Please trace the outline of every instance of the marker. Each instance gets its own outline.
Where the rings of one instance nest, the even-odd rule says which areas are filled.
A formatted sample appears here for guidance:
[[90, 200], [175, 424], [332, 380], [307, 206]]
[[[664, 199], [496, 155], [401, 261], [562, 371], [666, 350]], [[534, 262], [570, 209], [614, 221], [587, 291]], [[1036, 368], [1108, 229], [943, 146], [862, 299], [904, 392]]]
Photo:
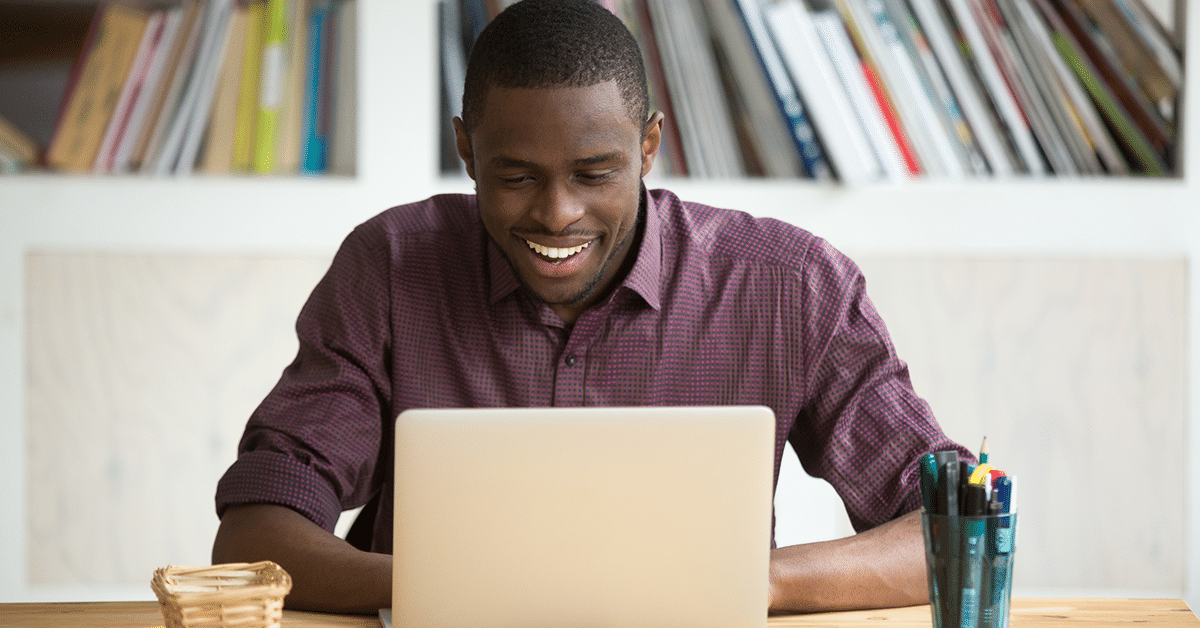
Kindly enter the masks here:
[[923, 507], [926, 512], [932, 514], [935, 512], [937, 479], [937, 469], [935, 456], [931, 453], [926, 453], [919, 459], [920, 481], [920, 487]]
[[955, 450], [944, 450], [942, 451], [933, 452], [934, 462], [935, 496], [935, 506], [934, 511], [938, 514], [951, 514], [942, 509], [944, 502], [940, 501], [940, 495], [942, 488], [940, 478], [941, 471], [947, 463], [952, 462], [958, 463], [958, 452]]
[[[944, 525], [939, 531], [943, 560], [937, 575], [940, 581], [940, 590], [945, 592], [958, 591], [960, 587], [960, 551], [961, 525], [959, 503], [960, 477], [960, 462], [956, 459], [947, 462], [942, 466], [938, 478], [938, 501], [937, 506], [940, 514], [947, 515], [941, 520]], [[960, 619], [960, 608], [953, 595], [945, 595], [940, 598], [942, 603], [938, 611], [945, 621], [944, 626], [954, 626], [955, 619]]]

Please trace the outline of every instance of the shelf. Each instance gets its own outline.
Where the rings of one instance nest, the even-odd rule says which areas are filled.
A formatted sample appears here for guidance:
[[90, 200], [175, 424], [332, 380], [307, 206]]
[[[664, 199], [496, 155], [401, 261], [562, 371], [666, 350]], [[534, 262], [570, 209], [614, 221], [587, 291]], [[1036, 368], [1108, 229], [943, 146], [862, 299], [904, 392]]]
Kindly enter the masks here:
[[[1079, 256], [1084, 255], [1185, 255], [1199, 244], [1196, 188], [1178, 180], [1026, 180], [955, 183], [926, 181], [855, 188], [795, 181], [693, 181], [650, 178], [646, 185], [671, 189], [683, 199], [739, 209], [796, 224], [826, 238], [850, 254]], [[358, 180], [329, 177], [145, 179], [133, 177], [63, 177], [42, 174], [0, 181], [0, 195], [7, 199], [0, 217], [4, 232], [18, 237], [24, 249], [73, 249], [130, 252], [202, 252], [330, 254], [354, 226], [389, 207], [442, 192], [471, 192], [468, 179], [439, 179], [424, 185], [366, 184]]]

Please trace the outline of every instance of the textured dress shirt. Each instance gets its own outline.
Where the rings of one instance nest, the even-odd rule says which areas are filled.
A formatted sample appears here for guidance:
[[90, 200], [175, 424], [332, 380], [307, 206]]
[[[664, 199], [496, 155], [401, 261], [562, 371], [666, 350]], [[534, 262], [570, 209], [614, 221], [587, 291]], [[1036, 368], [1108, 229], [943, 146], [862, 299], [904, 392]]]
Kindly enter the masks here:
[[784, 222], [682, 201], [666, 190], [643, 192], [645, 223], [635, 262], [618, 286], [586, 310], [569, 329], [549, 306], [530, 297], [482, 225], [473, 195], [446, 195], [390, 209], [356, 228], [346, 239], [297, 319], [299, 354], [248, 422], [236, 461], [218, 483], [217, 514], [233, 503], [270, 503], [288, 506], [331, 531], [342, 511], [360, 506], [381, 490], [373, 550], [391, 552], [393, 420], [407, 408], [765, 404], [776, 416], [775, 478], [787, 440], [792, 443], [806, 472], [829, 481], [840, 495], [856, 530], [872, 527], [919, 507], [917, 460], [922, 453], [952, 447], [970, 455], [945, 437], [926, 403], [913, 392], [905, 364], [897, 357], [884, 325], [866, 295], [860, 269], [822, 239]]

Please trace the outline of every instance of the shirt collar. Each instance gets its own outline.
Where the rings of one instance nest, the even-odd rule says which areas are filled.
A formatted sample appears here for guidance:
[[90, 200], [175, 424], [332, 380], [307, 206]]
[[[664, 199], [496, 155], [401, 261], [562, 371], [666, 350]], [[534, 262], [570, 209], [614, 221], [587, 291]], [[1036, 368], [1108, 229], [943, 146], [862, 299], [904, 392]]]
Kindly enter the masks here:
[[[643, 185], [641, 189], [641, 201], [646, 209], [641, 242], [634, 265], [618, 289], [627, 288], [640, 296], [652, 308], [658, 310], [661, 305], [662, 263], [661, 220], [656, 202]], [[521, 285], [506, 257], [479, 222], [486, 245], [488, 270], [490, 281], [489, 303], [494, 304], [516, 291]]]

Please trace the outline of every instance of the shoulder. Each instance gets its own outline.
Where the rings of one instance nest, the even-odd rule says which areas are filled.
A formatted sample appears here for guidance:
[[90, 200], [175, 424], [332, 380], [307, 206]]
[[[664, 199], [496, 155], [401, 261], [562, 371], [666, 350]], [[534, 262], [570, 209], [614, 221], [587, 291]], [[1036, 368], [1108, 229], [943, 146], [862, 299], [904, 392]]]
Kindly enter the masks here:
[[368, 243], [376, 245], [399, 241], [424, 240], [460, 237], [479, 229], [474, 195], [445, 194], [431, 197], [424, 200], [390, 208], [359, 225], [351, 236]]
[[798, 226], [775, 218], [755, 216], [745, 211], [714, 207], [699, 203], [680, 200], [675, 194], [666, 190], [651, 190], [650, 195], [659, 211], [664, 240], [670, 240], [680, 255], [688, 257], [701, 256], [715, 263], [722, 261], [788, 270], [803, 273], [821, 267], [850, 265], [842, 271], [858, 272], [852, 262], [825, 240]]

